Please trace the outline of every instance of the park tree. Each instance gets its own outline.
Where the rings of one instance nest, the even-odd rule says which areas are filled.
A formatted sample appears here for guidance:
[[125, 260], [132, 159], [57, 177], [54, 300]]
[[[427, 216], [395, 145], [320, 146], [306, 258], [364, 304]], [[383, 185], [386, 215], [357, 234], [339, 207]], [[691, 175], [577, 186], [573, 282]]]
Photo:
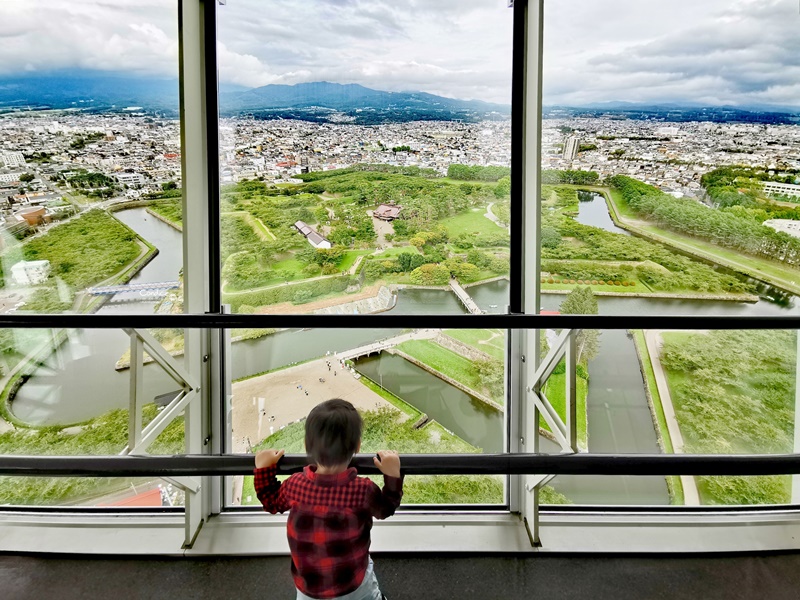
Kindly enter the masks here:
[[[576, 286], [561, 304], [558, 310], [563, 314], [598, 314], [598, 303], [590, 287]], [[577, 363], [583, 362], [587, 363], [597, 355], [599, 344], [599, 330], [582, 329], [576, 336], [577, 356]]]
[[29, 173], [24, 173], [19, 176], [19, 181], [23, 183], [29, 183], [33, 181], [35, 177], [33, 174]]

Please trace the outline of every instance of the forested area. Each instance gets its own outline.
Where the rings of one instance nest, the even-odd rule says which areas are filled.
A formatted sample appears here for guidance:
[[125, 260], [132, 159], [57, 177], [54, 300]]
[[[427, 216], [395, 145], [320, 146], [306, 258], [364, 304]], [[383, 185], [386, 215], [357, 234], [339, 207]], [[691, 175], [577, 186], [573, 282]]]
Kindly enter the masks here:
[[[673, 403], [688, 452], [705, 454], [792, 453], [795, 412], [796, 331], [762, 331], [711, 331], [707, 333], [665, 333], [661, 361], [668, 374]], [[718, 504], [743, 504], [784, 503], [790, 501], [790, 477], [785, 476], [745, 477], [699, 477], [699, 487], [705, 503]]]
[[91, 210], [75, 220], [53, 227], [45, 236], [32, 239], [22, 245], [22, 253], [25, 260], [49, 260], [51, 267], [51, 277], [61, 279], [75, 290], [79, 290], [103, 280], [132, 262], [139, 254], [141, 250], [136, 234], [127, 227], [102, 210]]
[[451, 179], [469, 181], [477, 181], [496, 182], [503, 178], [510, 177], [510, 168], [498, 166], [485, 166], [454, 164], [448, 166], [447, 177]]
[[609, 182], [620, 191], [626, 204], [638, 214], [659, 225], [680, 233], [703, 239], [715, 244], [757, 257], [779, 261], [794, 266], [800, 264], [800, 240], [782, 232], [778, 232], [761, 224], [759, 220], [734, 209], [715, 210], [689, 199], [677, 199], [635, 179], [619, 175], [610, 178]]
[[[793, 172], [775, 173], [771, 174], [765, 169], [749, 167], [732, 166], [715, 169], [701, 176], [701, 184], [709, 196], [718, 207], [723, 208], [734, 206], [756, 207], [764, 205], [757, 199], [763, 192], [762, 182], [769, 181], [790, 184], [794, 184], [799, 180], [798, 174]], [[791, 211], [796, 215], [792, 217], [767, 217], [770, 218], [800, 218], [800, 212]]]
[[568, 215], [573, 204], [577, 205], [577, 196], [575, 190], [562, 188], [555, 201], [556, 205], [564, 208], [564, 213], [549, 211], [543, 212], [542, 231], [542, 272], [548, 277], [556, 274], [569, 280], [598, 281], [609, 282], [639, 280], [652, 290], [669, 292], [684, 291], [707, 293], [727, 292], [736, 293], [751, 292], [750, 286], [733, 276], [718, 272], [709, 266], [671, 251], [660, 245], [640, 238], [614, 233], [579, 223]]

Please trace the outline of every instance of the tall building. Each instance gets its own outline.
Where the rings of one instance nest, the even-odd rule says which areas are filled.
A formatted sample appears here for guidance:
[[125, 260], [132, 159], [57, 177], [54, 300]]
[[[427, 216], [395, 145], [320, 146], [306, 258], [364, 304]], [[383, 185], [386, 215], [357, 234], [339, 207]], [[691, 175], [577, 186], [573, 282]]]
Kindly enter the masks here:
[[579, 147], [580, 139], [576, 136], [569, 136], [565, 142], [563, 154], [563, 158], [569, 160], [574, 160], [577, 156]]

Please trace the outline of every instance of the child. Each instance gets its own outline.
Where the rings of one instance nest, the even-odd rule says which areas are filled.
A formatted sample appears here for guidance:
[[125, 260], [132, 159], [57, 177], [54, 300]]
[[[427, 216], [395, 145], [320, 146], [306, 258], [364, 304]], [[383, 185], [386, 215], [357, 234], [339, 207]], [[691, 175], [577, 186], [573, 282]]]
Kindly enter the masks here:
[[331, 399], [316, 406], [308, 415], [305, 425], [305, 446], [312, 463], [280, 484], [276, 478], [277, 464], [284, 450], [263, 450], [255, 456], [255, 490], [266, 511], [273, 513], [289, 510], [287, 534], [292, 557], [292, 572], [297, 591], [297, 600], [319, 599], [378, 600], [382, 598], [369, 554], [370, 538], [373, 517], [383, 519], [393, 515], [403, 496], [399, 454], [393, 451], [379, 451], [374, 463], [384, 476], [383, 490], [367, 478], [357, 476], [356, 468], [347, 468], [353, 456], [361, 447], [362, 419], [351, 403], [341, 399]]

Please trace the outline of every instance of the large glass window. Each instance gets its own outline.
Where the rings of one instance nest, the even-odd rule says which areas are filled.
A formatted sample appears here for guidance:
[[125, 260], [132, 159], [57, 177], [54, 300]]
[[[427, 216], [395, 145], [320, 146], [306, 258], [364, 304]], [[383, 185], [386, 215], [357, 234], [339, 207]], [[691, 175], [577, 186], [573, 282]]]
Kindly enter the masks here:
[[[176, 3], [167, 0], [127, 6], [91, 1], [31, 3], [13, 0], [0, 6], [0, 20], [14, 25], [3, 33], [0, 65], [0, 313], [21, 315], [33, 313], [166, 314], [182, 312], [181, 155], [178, 82], [178, 17]], [[139, 420], [129, 422], [131, 337], [121, 330], [97, 330], [1, 328], [0, 453], [33, 455], [116, 454], [131, 449], [130, 424], [142, 430], [156, 420], [181, 387], [157, 364], [144, 367], [139, 392]], [[119, 505], [182, 503], [182, 492], [159, 480], [103, 479], [19, 479], [0, 480], [0, 504]], [[185, 448], [182, 418], [177, 418], [145, 451], [153, 453], [176, 453]], [[165, 351], [179, 357], [183, 350], [183, 331], [161, 329], [150, 332]]]
[[[779, 98], [788, 81], [779, 60], [781, 41], [795, 36], [782, 20], [794, 11], [788, 4], [658, 3], [569, 1], [545, 5], [542, 144], [541, 304], [547, 311], [606, 315], [799, 316], [797, 261], [800, 239], [790, 234], [800, 223], [798, 204], [788, 193], [798, 193], [798, 162], [789, 145], [800, 135], [793, 112]], [[794, 452], [796, 335], [790, 331], [607, 331], [582, 333], [579, 339], [578, 398], [582, 449], [600, 453], [766, 454]], [[578, 504], [753, 504], [790, 502], [789, 476], [724, 478], [557, 478], [553, 485]], [[753, 45], [731, 44], [757, 23], [777, 33], [768, 43], [776, 52], [762, 64]], [[612, 4], [625, 19], [601, 18]], [[757, 62], [764, 78], [754, 81], [747, 75]], [[714, 77], [706, 69], [713, 55]]]
[[[412, 315], [503, 313], [509, 304], [511, 127], [510, 122], [512, 12], [505, 4], [489, 1], [459, 7], [388, 2], [359, 5], [317, 1], [301, 13], [281, 2], [236, 2], [218, 9], [219, 38], [222, 298], [237, 313], [353, 315], [375, 313]], [[383, 445], [407, 452], [505, 452], [505, 331], [315, 329], [256, 332], [261, 338], [232, 344], [234, 374], [231, 438], [234, 453], [285, 443], [288, 451], [302, 452], [302, 421], [313, 406], [330, 397], [352, 398], [366, 418], [365, 449], [371, 451]], [[491, 483], [447, 484], [428, 494], [418, 481], [413, 503], [504, 503], [503, 478], [487, 478]], [[244, 493], [233, 483], [233, 504], [255, 502], [246, 480]]]
[[222, 269], [223, 300], [236, 312], [361, 314], [388, 311], [414, 314], [504, 312], [508, 303], [510, 184], [511, 9], [493, 0], [454, 6], [383, 2], [366, 5], [315, 1], [301, 12], [282, 2], [234, 2], [218, 10], [219, 37]]

